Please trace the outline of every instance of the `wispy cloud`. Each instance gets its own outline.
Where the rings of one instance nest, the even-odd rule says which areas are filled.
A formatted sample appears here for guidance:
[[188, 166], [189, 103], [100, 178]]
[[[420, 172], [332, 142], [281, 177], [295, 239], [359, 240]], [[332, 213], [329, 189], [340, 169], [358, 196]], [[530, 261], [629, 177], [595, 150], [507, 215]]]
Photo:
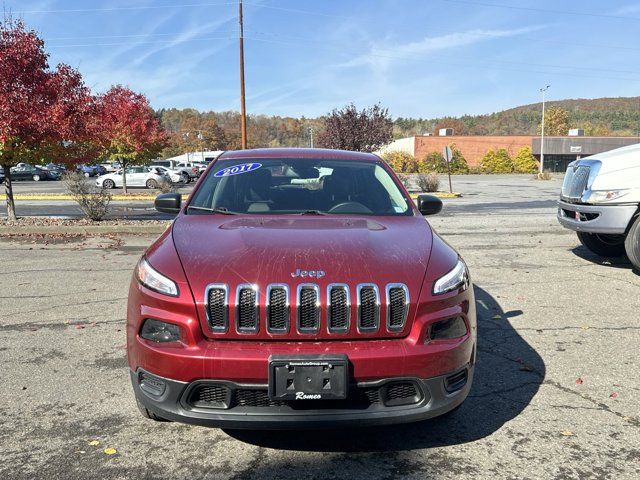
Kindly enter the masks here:
[[531, 26], [518, 29], [501, 30], [495, 29], [489, 29], [485, 30], [479, 29], [453, 33], [432, 37], [426, 37], [418, 41], [390, 46], [373, 45], [368, 53], [357, 57], [347, 62], [337, 65], [341, 67], [354, 67], [369, 66], [378, 71], [385, 71], [393, 62], [410, 60], [418, 56], [423, 56], [458, 47], [467, 46], [500, 38], [511, 37], [530, 33], [541, 29], [545, 26]]
[[631, 15], [640, 14], [640, 3], [633, 3], [635, 4], [626, 5], [617, 9], [614, 11], [614, 15], [620, 15], [622, 16], [627, 15]]

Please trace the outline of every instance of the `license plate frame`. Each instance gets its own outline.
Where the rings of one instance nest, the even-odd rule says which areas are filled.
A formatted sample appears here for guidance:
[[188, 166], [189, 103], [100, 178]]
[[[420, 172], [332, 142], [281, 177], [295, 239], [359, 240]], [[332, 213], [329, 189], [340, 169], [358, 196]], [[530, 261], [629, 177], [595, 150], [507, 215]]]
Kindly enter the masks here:
[[269, 370], [268, 383], [269, 397], [275, 400], [294, 401], [317, 400], [339, 400], [347, 398], [349, 382], [349, 362], [346, 354], [332, 354], [330, 355], [303, 355], [299, 356], [281, 355], [273, 355], [269, 357]]

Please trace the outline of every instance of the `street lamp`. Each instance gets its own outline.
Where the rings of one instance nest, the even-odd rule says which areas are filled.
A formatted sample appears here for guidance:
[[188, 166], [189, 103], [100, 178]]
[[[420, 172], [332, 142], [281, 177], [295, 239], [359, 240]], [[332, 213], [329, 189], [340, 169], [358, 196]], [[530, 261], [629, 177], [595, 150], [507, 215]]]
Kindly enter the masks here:
[[542, 96], [542, 113], [541, 136], [541, 145], [540, 168], [540, 173], [543, 173], [544, 169], [544, 138], [545, 116], [545, 95], [546, 91], [550, 88], [550, 84], [545, 87], [540, 89]]

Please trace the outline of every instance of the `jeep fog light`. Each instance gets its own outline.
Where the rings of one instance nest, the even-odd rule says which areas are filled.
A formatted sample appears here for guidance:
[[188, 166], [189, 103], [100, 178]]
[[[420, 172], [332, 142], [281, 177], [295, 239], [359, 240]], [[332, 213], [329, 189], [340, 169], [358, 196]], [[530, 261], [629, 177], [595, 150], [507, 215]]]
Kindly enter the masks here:
[[147, 260], [143, 257], [138, 264], [136, 271], [136, 275], [139, 282], [148, 288], [162, 294], [173, 296], [178, 296], [178, 288], [175, 282], [160, 273], [151, 267]]
[[467, 334], [467, 327], [463, 317], [455, 317], [449, 319], [436, 322], [431, 326], [429, 336], [430, 340], [451, 339], [460, 338]]
[[159, 343], [176, 342], [180, 340], [180, 328], [176, 325], [152, 319], [146, 319], [141, 329], [140, 336], [144, 339]]
[[462, 288], [464, 291], [469, 285], [469, 274], [466, 265], [462, 259], [459, 259], [454, 268], [437, 280], [435, 281], [433, 289], [433, 294], [436, 295], [442, 294]]

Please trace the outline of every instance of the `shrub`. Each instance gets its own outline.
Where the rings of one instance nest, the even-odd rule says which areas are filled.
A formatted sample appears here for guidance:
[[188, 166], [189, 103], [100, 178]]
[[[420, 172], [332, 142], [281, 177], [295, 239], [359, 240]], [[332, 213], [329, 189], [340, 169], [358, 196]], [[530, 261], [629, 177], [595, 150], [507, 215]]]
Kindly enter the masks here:
[[[444, 156], [439, 152], [430, 152], [419, 164], [419, 172], [422, 173], [432, 172], [443, 173], [448, 173], [448, 167]], [[453, 157], [450, 166], [452, 174], [465, 174], [469, 173], [469, 167], [464, 157], [459, 149], [453, 144], [450, 145], [453, 152]], [[424, 164], [424, 167], [420, 171], [420, 166]]]
[[83, 174], [76, 172], [71, 172], [64, 175], [63, 180], [68, 191], [74, 198], [85, 215], [90, 219], [94, 221], [100, 221], [107, 215], [112, 197], [108, 190], [103, 187], [97, 187], [91, 184], [89, 180], [85, 178]]
[[382, 157], [391, 167], [396, 173], [417, 173], [418, 169], [417, 162], [414, 156], [406, 152], [400, 151], [388, 151], [383, 154]]
[[534, 156], [533, 156], [531, 147], [527, 146], [523, 146], [517, 153], [513, 160], [515, 172], [520, 173], [535, 173], [538, 169], [538, 164]]
[[399, 179], [405, 188], [408, 190], [410, 184], [409, 175], [401, 173], [397, 174], [397, 175]]
[[158, 190], [162, 193], [172, 193], [177, 191], [174, 184], [168, 179], [164, 178], [159, 181], [158, 182]]
[[480, 165], [483, 172], [488, 173], [493, 173], [497, 174], [504, 173], [514, 173], [514, 163], [506, 149], [500, 149], [495, 152], [491, 148], [481, 160]]
[[420, 172], [417, 176], [417, 182], [418, 186], [422, 192], [437, 192], [439, 188], [439, 179], [436, 173], [432, 173], [424, 174]]

